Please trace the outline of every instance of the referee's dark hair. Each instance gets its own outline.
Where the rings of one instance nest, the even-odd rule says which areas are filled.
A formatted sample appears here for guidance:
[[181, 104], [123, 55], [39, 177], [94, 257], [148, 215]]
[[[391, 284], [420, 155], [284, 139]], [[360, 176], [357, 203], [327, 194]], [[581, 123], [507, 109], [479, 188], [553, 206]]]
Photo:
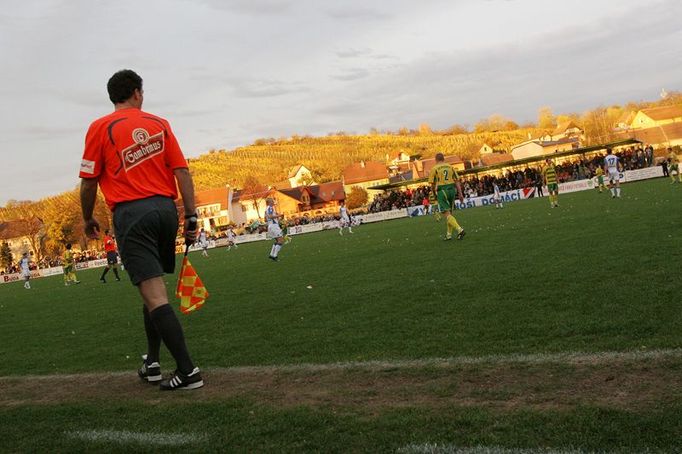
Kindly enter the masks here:
[[128, 69], [123, 69], [112, 75], [107, 84], [107, 90], [109, 95], [109, 99], [115, 104], [122, 103], [132, 97], [135, 90], [142, 90], [142, 78], [132, 70]]

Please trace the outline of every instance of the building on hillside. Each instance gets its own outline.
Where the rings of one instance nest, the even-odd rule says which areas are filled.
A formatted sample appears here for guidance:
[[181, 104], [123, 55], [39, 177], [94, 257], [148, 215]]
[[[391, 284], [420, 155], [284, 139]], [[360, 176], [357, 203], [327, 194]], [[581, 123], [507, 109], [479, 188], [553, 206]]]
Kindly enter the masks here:
[[616, 138], [620, 140], [631, 139], [635, 139], [640, 141], [645, 144], [650, 144], [656, 148], [660, 148], [678, 146], [682, 146], [682, 122], [676, 122], [648, 128], [641, 128], [619, 131], [616, 134]]
[[482, 156], [486, 154], [495, 153], [503, 153], [506, 151], [499, 147], [499, 143], [495, 144], [483, 143], [479, 150], [479, 155]]
[[0, 243], [7, 243], [13, 255], [14, 261], [17, 262], [23, 253], [27, 252], [31, 255], [35, 255], [33, 244], [40, 242], [45, 235], [44, 223], [40, 218], [34, 217], [35, 218], [24, 220], [15, 220], [0, 222]]
[[624, 111], [621, 115], [616, 121], [615, 128], [617, 130], [626, 130], [630, 129], [636, 114], [636, 112], [632, 111]]
[[401, 151], [395, 155], [391, 160], [388, 154], [386, 156], [387, 165], [391, 176], [395, 176], [405, 171], [409, 170], [411, 163], [413, 160], [411, 156], [406, 153]]
[[489, 153], [481, 156], [480, 160], [482, 166], [486, 167], [509, 162], [510, 163], [515, 159], [511, 154], [505, 153]]
[[629, 126], [630, 129], [643, 129], [662, 126], [673, 123], [682, 122], [682, 106], [674, 105], [643, 109], [639, 110], [634, 116]]
[[[204, 228], [206, 231], [214, 233], [226, 230], [234, 217], [232, 210], [232, 204], [233, 190], [229, 185], [224, 187], [201, 191], [195, 193], [195, 202], [197, 209], [197, 214], [199, 219], [198, 228]], [[177, 203], [179, 207], [183, 206], [180, 198]]]
[[343, 184], [339, 181], [318, 184], [317, 185], [305, 186], [279, 190], [273, 193], [273, 197], [277, 199], [279, 212], [287, 216], [316, 216], [338, 212], [339, 202], [346, 200]]
[[291, 188], [303, 185], [313, 185], [317, 183], [314, 180], [311, 172], [308, 168], [301, 164], [299, 164], [291, 169], [287, 177], [289, 184]]
[[577, 138], [580, 140], [583, 134], [583, 130], [578, 126], [572, 120], [568, 120], [557, 125], [557, 127], [551, 134], [550, 141], [558, 141], [567, 138]]
[[246, 224], [258, 219], [263, 220], [266, 207], [266, 198], [272, 197], [275, 201], [278, 212], [286, 217], [316, 216], [324, 214], [334, 213], [338, 211], [339, 202], [345, 199], [344, 187], [340, 181], [282, 189], [273, 188], [254, 194], [247, 194], [242, 191], [235, 191], [232, 200], [232, 211], [233, 215], [230, 219], [237, 225]]
[[[345, 168], [342, 173], [342, 178], [343, 188], [345, 193], [350, 193], [352, 187], [357, 186], [366, 189], [373, 186], [389, 183], [389, 173], [386, 165], [380, 162], [370, 161], [362, 161], [353, 164]], [[378, 194], [383, 191], [368, 190], [368, 197], [370, 201]]]
[[534, 139], [526, 141], [511, 147], [511, 154], [515, 160], [538, 156], [549, 155], [558, 152], [568, 151], [574, 149], [578, 149], [580, 145], [580, 141], [578, 137], [569, 137], [555, 141], [551, 140], [547, 141], [543, 140]]
[[234, 224], [239, 225], [251, 222], [258, 219], [263, 219], [266, 207], [266, 198], [271, 196], [277, 189], [272, 188], [254, 193], [248, 193], [243, 190], [235, 190], [232, 198], [231, 211], [232, 215], [231, 220]]

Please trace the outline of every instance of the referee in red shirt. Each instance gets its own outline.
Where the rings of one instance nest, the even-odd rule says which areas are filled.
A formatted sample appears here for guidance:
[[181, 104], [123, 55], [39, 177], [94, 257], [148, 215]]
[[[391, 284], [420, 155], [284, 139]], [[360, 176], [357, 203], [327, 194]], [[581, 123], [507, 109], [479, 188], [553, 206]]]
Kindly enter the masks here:
[[[142, 78], [133, 71], [125, 69], [115, 73], [109, 80], [107, 86], [109, 97], [114, 105], [114, 112], [94, 121], [87, 132], [80, 170], [81, 184], [80, 195], [86, 234], [91, 238], [99, 238], [99, 225], [93, 215], [98, 184], [112, 213], [121, 258], [133, 284], [137, 286], [144, 302], [143, 311], [148, 347], [138, 374], [145, 382], [159, 384], [161, 390], [194, 389], [204, 385], [199, 368], [195, 366], [189, 354], [181, 325], [168, 301], [163, 275], [175, 271], [175, 240], [178, 229], [178, 215], [174, 202], [179, 187], [185, 211], [184, 235], [187, 241], [192, 242], [196, 239], [196, 215], [193, 184], [187, 163], [168, 122], [164, 119], [141, 110], [143, 99]], [[163, 381], [158, 358], [162, 340], [177, 363], [176, 372], [169, 378]]]
[[115, 241], [108, 229], [104, 231], [104, 235], [103, 240], [107, 263], [100, 278], [100, 282], [106, 283], [105, 277], [111, 267], [113, 270], [114, 274], [117, 281], [120, 281], [120, 279], [117, 266], [118, 262], [118, 254]]

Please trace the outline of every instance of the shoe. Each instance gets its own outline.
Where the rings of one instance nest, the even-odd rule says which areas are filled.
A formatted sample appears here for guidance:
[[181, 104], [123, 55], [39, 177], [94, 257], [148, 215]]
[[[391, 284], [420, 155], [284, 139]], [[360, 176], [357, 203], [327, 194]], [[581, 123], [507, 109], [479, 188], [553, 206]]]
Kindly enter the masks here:
[[160, 383], [160, 390], [168, 391], [171, 390], [188, 390], [200, 388], [204, 385], [199, 368], [195, 367], [191, 374], [185, 375], [176, 370], [174, 374], [169, 379], [165, 380]]
[[106, 280], [103, 278], [102, 279], [101, 277], [100, 282], [104, 284], [106, 283]]
[[466, 234], [464, 230], [460, 231], [457, 235], [457, 240], [462, 240], [465, 235]]
[[118, 277], [117, 276], [116, 281], [120, 281], [122, 280]]
[[72, 283], [79, 284], [82, 282], [77, 280], [76, 281], [72, 281], [74, 282]]
[[444, 237], [444, 241], [448, 241], [452, 239], [452, 236], [451, 235], [447, 235]]
[[150, 364], [147, 364], [147, 355], [142, 355], [143, 362], [141, 367], [138, 370], [138, 375], [143, 381], [147, 381], [149, 383], [155, 384], [161, 381], [162, 377], [159, 362], [154, 362]]
[[353, 231], [349, 229], [349, 233], [353, 234], [354, 232]]
[[64, 283], [65, 286], [69, 286], [69, 283], [67, 282]]
[[270, 259], [276, 262], [278, 261], [278, 257], [270, 256], [269, 257]]

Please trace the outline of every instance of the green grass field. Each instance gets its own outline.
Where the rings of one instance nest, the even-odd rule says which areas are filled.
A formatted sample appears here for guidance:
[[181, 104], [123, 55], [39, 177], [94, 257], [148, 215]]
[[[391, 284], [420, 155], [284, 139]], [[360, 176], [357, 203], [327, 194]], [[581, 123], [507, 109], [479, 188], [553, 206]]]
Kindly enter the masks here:
[[[364, 225], [341, 237], [336, 230], [300, 236], [283, 248], [278, 264], [267, 260], [270, 242], [246, 244], [232, 250], [212, 249], [208, 259], [195, 253], [189, 256], [212, 295], [200, 312], [181, 318], [191, 353], [204, 372], [206, 386], [199, 391], [165, 394], [138, 381], [135, 371], [145, 347], [140, 298], [128, 281], [99, 284], [99, 269], [79, 273], [80, 286], [64, 287], [61, 276], [34, 280], [30, 292], [19, 283], [0, 285], [0, 451], [91, 452], [95, 451], [454, 452], [516, 452], [586, 451], [673, 452], [682, 448], [682, 313], [680, 273], [682, 266], [682, 187], [659, 180], [624, 185], [622, 200], [592, 191], [562, 195], [559, 208], [550, 209], [546, 198], [506, 204], [505, 209], [481, 208], [455, 213], [468, 234], [463, 241], [442, 242], [445, 225], [429, 216]], [[175, 369], [171, 357], [162, 349], [161, 363], [165, 373]], [[167, 277], [170, 291], [176, 279]]]

